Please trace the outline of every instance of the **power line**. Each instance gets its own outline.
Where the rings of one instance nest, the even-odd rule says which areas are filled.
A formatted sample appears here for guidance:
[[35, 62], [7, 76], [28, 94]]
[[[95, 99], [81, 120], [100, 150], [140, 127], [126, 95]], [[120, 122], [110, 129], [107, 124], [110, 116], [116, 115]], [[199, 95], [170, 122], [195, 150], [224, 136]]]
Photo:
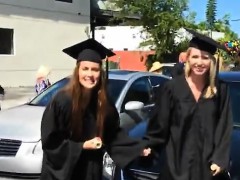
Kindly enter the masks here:
[[233, 19], [235, 20], [230, 20], [233, 21], [240, 21], [240, 19]]

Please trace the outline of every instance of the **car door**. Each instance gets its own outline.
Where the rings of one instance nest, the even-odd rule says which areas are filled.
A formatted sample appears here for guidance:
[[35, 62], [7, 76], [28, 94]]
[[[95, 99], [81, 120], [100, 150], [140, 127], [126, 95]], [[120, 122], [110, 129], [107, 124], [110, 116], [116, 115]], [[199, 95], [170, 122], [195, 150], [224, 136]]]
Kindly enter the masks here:
[[145, 120], [140, 123], [128, 131], [129, 135], [132, 137], [140, 138], [144, 136], [146, 132], [147, 124], [148, 120], [154, 115], [152, 112], [156, 102], [157, 96], [159, 96], [159, 89], [161, 85], [170, 79], [162, 76], [154, 75], [150, 75], [148, 78], [149, 84], [150, 82], [151, 90], [150, 100], [142, 109], [142, 111], [145, 112], [146, 115]]
[[[140, 123], [141, 123], [148, 120], [149, 114], [153, 106], [153, 103], [152, 99], [153, 93], [148, 77], [146, 76], [147, 77], [142, 77], [137, 79], [133, 81], [126, 93], [125, 97], [124, 97], [121, 105], [120, 116], [121, 121], [120, 124], [125, 130], [129, 132], [130, 130]], [[126, 104], [133, 101], [137, 101], [143, 103], [143, 107], [138, 109], [132, 110], [128, 110], [125, 108]]]
[[233, 122], [234, 126], [233, 129], [231, 145], [230, 158], [230, 170], [231, 178], [234, 180], [240, 179], [240, 173], [239, 169], [240, 165], [240, 124], [240, 118], [239, 114], [240, 110], [240, 82], [228, 82], [230, 95], [231, 101], [232, 112], [233, 118]]
[[149, 77], [151, 86], [153, 91], [153, 98], [155, 101], [156, 97], [157, 96], [159, 95], [159, 89], [162, 84], [171, 79], [169, 78], [168, 78], [161, 76], [156, 76], [152, 75]]
[[[152, 180], [157, 179], [158, 175], [159, 175], [159, 171], [162, 166], [163, 160], [164, 159], [160, 156], [164, 155], [157, 152], [153, 154], [158, 158], [149, 158], [151, 159], [143, 158], [139, 158], [134, 161], [129, 168], [121, 172], [122, 174], [120, 175], [123, 177], [118, 179], [129, 179], [127, 180], [140, 179], [138, 180], [145, 179]], [[164, 83], [171, 79], [161, 76], [150, 75], [148, 79], [152, 90], [151, 100], [151, 104], [155, 105], [156, 96], [160, 96], [159, 91], [160, 86]], [[137, 125], [128, 132], [131, 137], [135, 137], [140, 138], [144, 136], [146, 132], [147, 124], [147, 120]], [[147, 119], [151, 118], [153, 114], [151, 112], [152, 108], [149, 112]]]

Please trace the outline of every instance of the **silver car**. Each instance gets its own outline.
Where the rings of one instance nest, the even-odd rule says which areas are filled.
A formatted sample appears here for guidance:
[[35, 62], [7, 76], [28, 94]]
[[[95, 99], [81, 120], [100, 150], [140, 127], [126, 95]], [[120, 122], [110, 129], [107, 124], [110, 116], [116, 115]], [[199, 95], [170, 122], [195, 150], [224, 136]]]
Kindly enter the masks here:
[[[38, 179], [41, 171], [42, 158], [43, 152], [42, 152], [40, 128], [42, 115], [46, 106], [57, 91], [68, 83], [70, 77], [67, 77], [55, 83], [28, 103], [1, 111], [0, 112], [0, 179], [8, 178], [13, 179]], [[150, 118], [151, 112], [154, 105], [154, 100], [155, 92], [158, 86], [170, 78], [162, 75], [158, 75], [146, 72], [141, 72], [117, 70], [112, 70], [109, 72], [108, 89], [111, 98], [114, 102], [120, 115], [121, 122], [121, 126], [127, 130], [131, 129], [141, 122], [146, 121]], [[111, 174], [110, 172], [106, 172], [107, 174]]]

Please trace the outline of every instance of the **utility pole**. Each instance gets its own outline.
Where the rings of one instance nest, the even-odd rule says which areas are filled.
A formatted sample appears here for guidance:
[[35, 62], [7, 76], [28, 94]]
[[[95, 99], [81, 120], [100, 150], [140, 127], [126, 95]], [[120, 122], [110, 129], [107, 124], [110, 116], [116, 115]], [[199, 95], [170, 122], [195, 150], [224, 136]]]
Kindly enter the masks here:
[[91, 16], [90, 19], [90, 25], [91, 29], [90, 27], [91, 31], [92, 39], [95, 39], [95, 32], [96, 22], [96, 18]]
[[95, 39], [95, 32], [96, 22], [96, 18], [94, 12], [94, 4], [93, 6], [94, 1], [92, 0], [90, 0], [90, 27], [92, 39]]

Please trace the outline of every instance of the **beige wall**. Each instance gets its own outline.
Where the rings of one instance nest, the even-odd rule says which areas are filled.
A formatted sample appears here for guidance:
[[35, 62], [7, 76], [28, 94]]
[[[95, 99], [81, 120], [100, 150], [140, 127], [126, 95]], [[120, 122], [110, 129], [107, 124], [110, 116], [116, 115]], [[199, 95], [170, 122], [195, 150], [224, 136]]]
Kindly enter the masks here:
[[71, 14], [76, 14], [80, 13], [83, 15], [89, 15], [90, 4], [90, 0], [71, 0], [74, 2], [72, 3], [68, 3], [52, 0], [0, 0], [0, 5], [8, 5], [12, 7], [19, 7], [28, 8], [34, 10], [41, 10], [55, 12], [59, 12], [63, 13], [63, 12]]
[[[88, 29], [90, 21], [89, 13], [90, 9], [89, 0], [74, 1], [79, 3], [70, 4], [64, 3], [58, 3], [58, 5], [53, 5], [55, 0], [31, 0], [32, 7], [39, 5], [38, 9], [23, 7], [24, 3], [21, 3], [21, 7], [13, 5], [5, 5], [3, 0], [0, 0], [0, 28], [9, 28], [14, 29], [14, 55], [0, 55], [0, 83], [3, 87], [10, 86], [33, 86], [35, 82], [35, 73], [40, 65], [44, 65], [49, 66], [52, 70], [50, 77], [50, 81], [54, 82], [65, 76], [66, 76], [72, 73], [72, 69], [75, 64], [74, 60], [61, 52], [63, 48], [70, 46], [83, 40], [87, 39], [87, 35], [86, 30]], [[67, 4], [68, 7], [56, 8], [59, 4], [63, 7], [63, 4]], [[16, 2], [12, 0], [5, 0], [6, 2], [11, 3]], [[75, 12], [81, 12], [81, 11], [85, 13], [83, 15], [79, 15]], [[21, 2], [30, 2], [29, 0], [21, 0]], [[41, 7], [39, 4], [40, 1], [42, 2]], [[19, 0], [15, 1], [20, 4]]]

